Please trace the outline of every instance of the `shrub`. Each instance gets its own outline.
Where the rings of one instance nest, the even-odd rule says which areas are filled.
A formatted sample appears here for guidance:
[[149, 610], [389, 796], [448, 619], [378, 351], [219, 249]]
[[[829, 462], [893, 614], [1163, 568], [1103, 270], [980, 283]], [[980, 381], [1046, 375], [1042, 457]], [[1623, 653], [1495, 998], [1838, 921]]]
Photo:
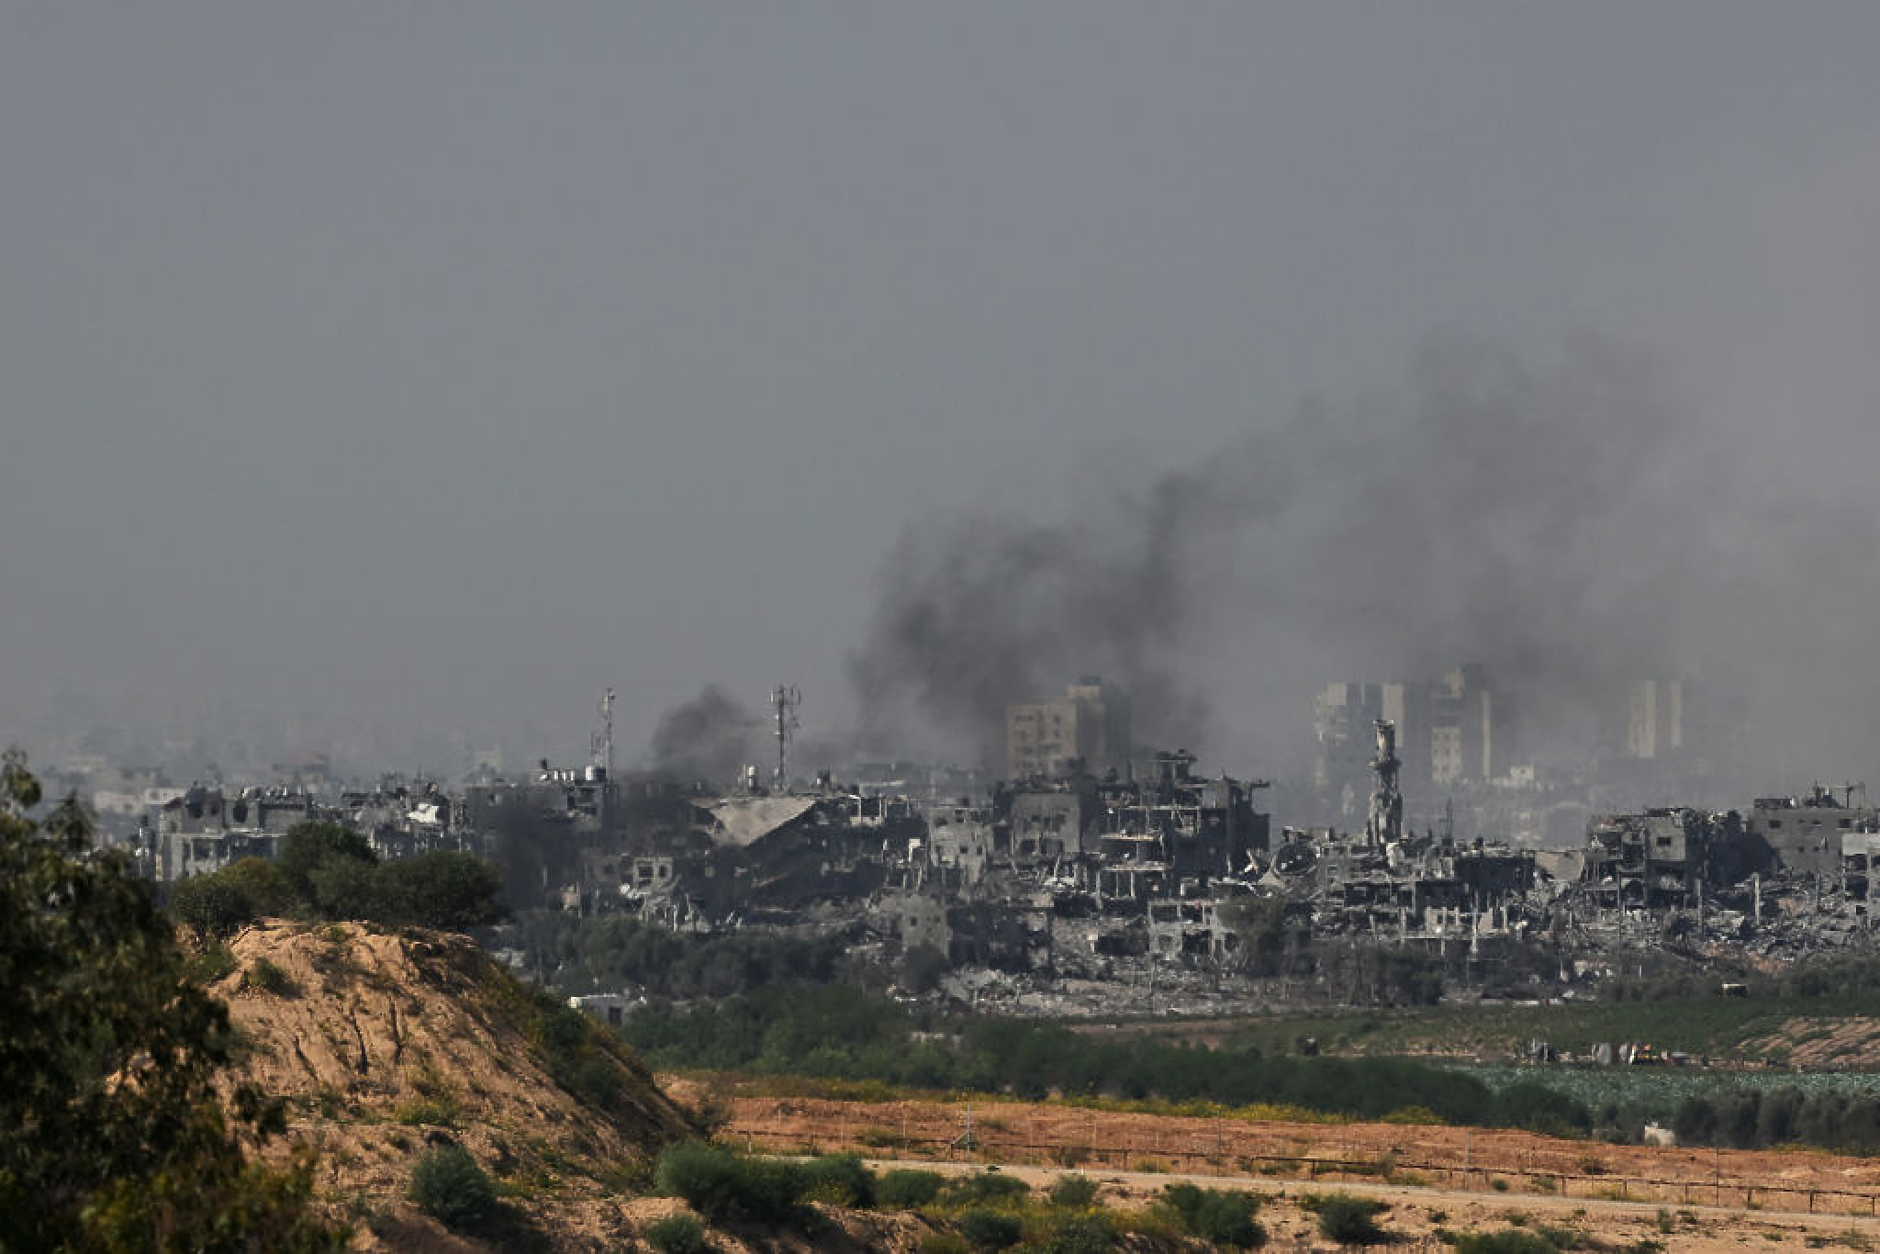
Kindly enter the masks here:
[[804, 1194], [810, 1199], [841, 1207], [855, 1209], [869, 1209], [875, 1206], [877, 1194], [877, 1180], [873, 1173], [863, 1166], [859, 1156], [850, 1154], [820, 1156], [803, 1166]]
[[492, 864], [464, 852], [433, 851], [377, 867], [375, 874], [376, 903], [385, 922], [413, 924], [443, 930], [458, 930], [499, 921], [508, 913], [499, 900], [502, 887], [501, 875]]
[[1068, 1216], [1059, 1220], [1044, 1240], [1034, 1247], [1043, 1254], [1096, 1254], [1113, 1249], [1116, 1242], [1116, 1229], [1109, 1219], [1100, 1212]]
[[293, 890], [276, 864], [262, 857], [250, 856], [238, 860], [216, 873], [215, 877], [233, 885], [246, 896], [252, 907], [260, 915], [285, 915], [294, 907]]
[[1388, 1204], [1375, 1199], [1360, 1197], [1340, 1192], [1327, 1195], [1308, 1194], [1302, 1201], [1306, 1208], [1317, 1213], [1319, 1218], [1318, 1226], [1322, 1234], [1342, 1244], [1376, 1244], [1387, 1240], [1387, 1235], [1376, 1222], [1376, 1216], [1388, 1209]]
[[959, 1218], [960, 1233], [976, 1250], [987, 1251], [1002, 1250], [1018, 1243], [1022, 1235], [1022, 1225], [1016, 1217], [989, 1209], [976, 1208], [965, 1211]]
[[474, 1230], [484, 1225], [495, 1215], [497, 1203], [494, 1187], [490, 1179], [467, 1151], [456, 1145], [442, 1145], [428, 1152], [420, 1158], [413, 1171], [409, 1196], [423, 1211], [455, 1230]]
[[648, 1226], [644, 1234], [649, 1244], [662, 1254], [705, 1254], [713, 1248], [706, 1236], [704, 1226], [696, 1216], [682, 1212], [667, 1216]]
[[797, 1165], [776, 1160], [745, 1158], [731, 1152], [690, 1141], [667, 1149], [661, 1154], [656, 1171], [656, 1186], [662, 1193], [681, 1197], [695, 1210], [714, 1223], [729, 1219], [746, 1219], [772, 1222], [786, 1218], [804, 1193], [805, 1173]]
[[1052, 1205], [1069, 1210], [1081, 1210], [1089, 1208], [1095, 1201], [1098, 1190], [1096, 1182], [1085, 1176], [1065, 1175], [1059, 1177], [1049, 1191], [1049, 1199]]
[[1558, 1136], [1583, 1135], [1592, 1127], [1591, 1113], [1583, 1102], [1534, 1082], [1521, 1082], [1509, 1086], [1496, 1096], [1492, 1122]]
[[184, 971], [190, 981], [200, 984], [212, 984], [235, 972], [239, 964], [235, 954], [225, 945], [210, 942], [188, 959]]
[[170, 904], [172, 914], [195, 932], [198, 937], [224, 939], [254, 919], [257, 913], [253, 902], [241, 888], [219, 873], [194, 877], [175, 883], [171, 890]]
[[1250, 1193], [1204, 1189], [1191, 1184], [1168, 1185], [1163, 1194], [1162, 1202], [1179, 1217], [1182, 1227], [1191, 1234], [1218, 1246], [1249, 1248], [1265, 1244], [1265, 1231], [1255, 1218], [1261, 1202], [1260, 1196]]
[[292, 982], [285, 970], [265, 957], [254, 960], [242, 978], [242, 986], [271, 994], [282, 994], [292, 990]]
[[910, 1169], [892, 1169], [883, 1174], [877, 1182], [876, 1193], [878, 1205], [891, 1210], [909, 1210], [931, 1204], [939, 1194], [945, 1181], [940, 1174], [929, 1171]]
[[1511, 1228], [1493, 1233], [1463, 1233], [1453, 1243], [1457, 1254], [1558, 1254], [1560, 1247], [1542, 1235], [1517, 1228]]
[[276, 860], [276, 865], [289, 890], [302, 899], [311, 901], [320, 899], [314, 888], [314, 874], [324, 865], [336, 862], [353, 862], [368, 866], [376, 865], [378, 860], [366, 837], [340, 824], [322, 820], [312, 820], [295, 825], [283, 836]]
[[997, 1168], [984, 1172], [956, 1178], [949, 1183], [946, 1190], [949, 1201], [965, 1206], [996, 1204], [1012, 1201], [1029, 1193], [1029, 1187], [1022, 1179], [998, 1173]]

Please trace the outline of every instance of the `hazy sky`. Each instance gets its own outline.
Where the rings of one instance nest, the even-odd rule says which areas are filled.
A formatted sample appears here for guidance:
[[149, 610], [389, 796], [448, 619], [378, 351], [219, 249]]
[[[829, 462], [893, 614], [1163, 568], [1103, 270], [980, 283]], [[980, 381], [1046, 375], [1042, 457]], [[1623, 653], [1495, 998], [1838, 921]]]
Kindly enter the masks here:
[[[769, 4], [8, 4], [0, 30], [0, 699], [30, 704], [58, 684], [177, 703], [216, 697], [334, 719], [473, 728], [533, 720], [558, 755], [581, 751], [600, 686], [619, 689], [622, 743], [642, 743], [662, 710], [716, 680], [754, 706], [777, 680], [799, 684], [810, 731], [847, 724], [855, 708], [844, 666], [874, 614], [881, 567], [906, 526], [976, 515], [1064, 518], [1094, 476], [1150, 482], [1254, 431], [1281, 432], [1307, 401], [1386, 414], [1431, 337], [1489, 338], [1548, 375], [1586, 332], [1651, 357], [1719, 465], [1763, 459], [1747, 490], [1834, 498], [1858, 517], [1880, 443], [1880, 16], [1870, 3]], [[1865, 590], [1830, 607], [1858, 658], [1880, 578], [1837, 566], [1819, 573]], [[1228, 646], [1217, 657], [1322, 683], [1384, 662], [1250, 658]], [[1237, 708], [1215, 716], [1232, 733], [1274, 714]], [[1774, 544], [1754, 559], [1792, 567], [1809, 556]]]

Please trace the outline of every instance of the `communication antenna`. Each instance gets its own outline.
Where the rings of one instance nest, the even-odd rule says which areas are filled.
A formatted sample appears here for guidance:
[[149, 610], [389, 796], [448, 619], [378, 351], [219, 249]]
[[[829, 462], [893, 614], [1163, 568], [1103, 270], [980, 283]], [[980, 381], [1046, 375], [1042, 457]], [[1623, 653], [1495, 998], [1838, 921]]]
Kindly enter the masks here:
[[613, 708], [615, 700], [615, 690], [609, 687], [604, 690], [599, 706], [601, 722], [599, 728], [591, 737], [591, 756], [595, 765], [604, 767], [609, 780], [613, 779], [614, 757], [614, 727]]
[[794, 686], [778, 685], [770, 695], [775, 715], [777, 747], [777, 762], [774, 780], [774, 788], [780, 792], [784, 790], [788, 780], [787, 765], [789, 744], [799, 724], [796, 712], [801, 703], [801, 692]]

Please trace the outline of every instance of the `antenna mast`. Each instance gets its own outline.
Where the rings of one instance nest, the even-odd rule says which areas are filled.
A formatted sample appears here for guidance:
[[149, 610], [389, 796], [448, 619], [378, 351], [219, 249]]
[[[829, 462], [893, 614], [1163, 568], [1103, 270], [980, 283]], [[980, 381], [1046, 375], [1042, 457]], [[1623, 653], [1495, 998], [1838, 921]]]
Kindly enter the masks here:
[[599, 707], [601, 719], [600, 728], [591, 738], [591, 755], [594, 765], [604, 767], [607, 779], [612, 780], [614, 772], [614, 725], [613, 708], [615, 700], [615, 690], [609, 686], [604, 691]]
[[799, 724], [796, 712], [801, 703], [801, 692], [794, 686], [777, 685], [770, 696], [775, 714], [777, 747], [777, 762], [774, 781], [775, 791], [782, 792], [786, 788], [788, 780], [787, 765], [789, 744]]

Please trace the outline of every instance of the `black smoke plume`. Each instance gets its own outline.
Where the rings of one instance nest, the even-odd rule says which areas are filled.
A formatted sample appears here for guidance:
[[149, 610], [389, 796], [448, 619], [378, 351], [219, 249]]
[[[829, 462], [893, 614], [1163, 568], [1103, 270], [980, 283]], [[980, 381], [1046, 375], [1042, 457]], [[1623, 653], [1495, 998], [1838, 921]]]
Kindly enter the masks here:
[[1880, 683], [1860, 676], [1877, 599], [1858, 559], [1873, 547], [1876, 521], [1845, 473], [1787, 478], [1741, 460], [1715, 425], [1678, 406], [1652, 361], [1604, 342], [1572, 342], [1559, 363], [1538, 369], [1508, 349], [1476, 340], [1427, 345], [1400, 391], [1349, 405], [1309, 403], [1283, 423], [1252, 424], [1224, 450], [1136, 486], [1120, 473], [1081, 487], [1056, 522], [990, 512], [908, 525], [888, 555], [868, 633], [848, 660], [865, 742], [889, 743], [915, 723], [935, 727], [997, 761], [1005, 705], [1044, 697], [1084, 672], [1119, 682], [1134, 699], [1138, 746], [1223, 741], [1231, 752], [1273, 756], [1310, 733], [1311, 691], [1332, 679], [1425, 679], [1459, 662], [1478, 662], [1521, 698], [1535, 749], [1562, 727], [1584, 728], [1594, 703], [1630, 678], [1671, 678], [1693, 669], [1717, 687], [1740, 683], [1793, 745], [1842, 761], [1849, 736], [1872, 736]]
[[661, 715], [650, 746], [650, 769], [653, 774], [681, 782], [706, 781], [717, 787], [728, 787], [743, 766], [763, 760], [757, 756], [760, 719], [716, 684], [708, 684], [697, 696]]

